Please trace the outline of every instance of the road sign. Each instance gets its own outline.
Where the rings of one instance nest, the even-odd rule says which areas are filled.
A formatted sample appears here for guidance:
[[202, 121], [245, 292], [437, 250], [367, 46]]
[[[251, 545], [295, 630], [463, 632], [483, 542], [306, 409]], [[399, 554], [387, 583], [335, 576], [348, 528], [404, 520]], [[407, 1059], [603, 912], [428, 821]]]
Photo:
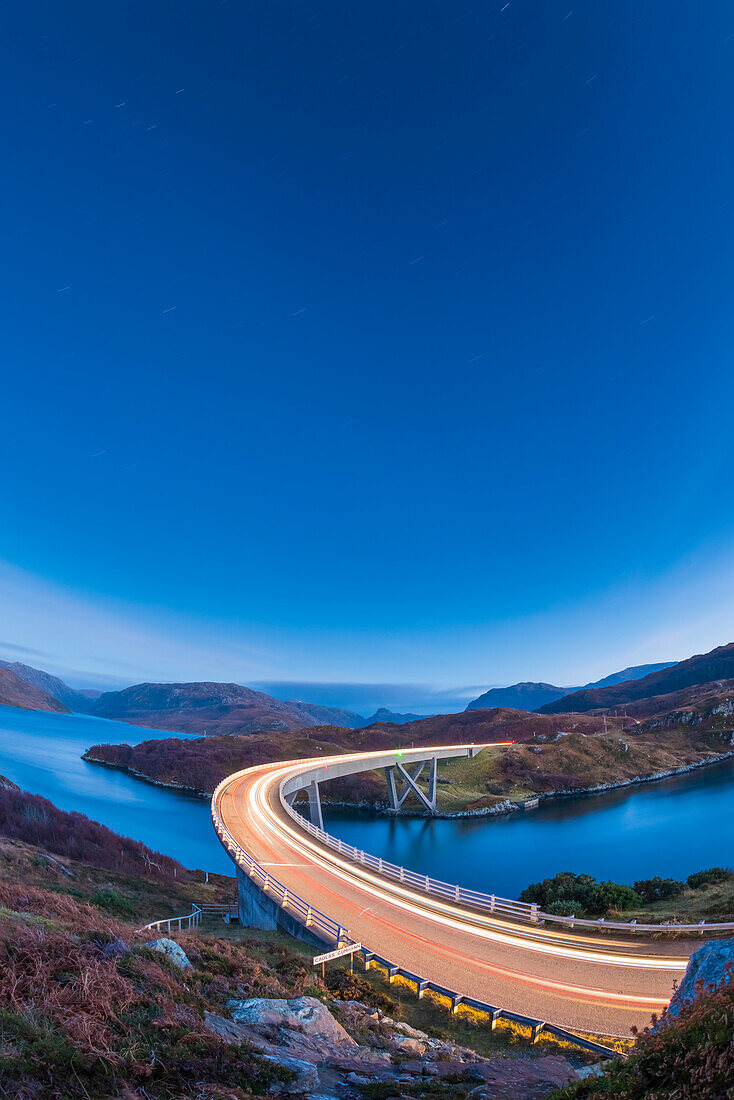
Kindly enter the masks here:
[[321, 955], [314, 957], [313, 962], [314, 965], [322, 964], [335, 959], [352, 954], [357, 951], [361, 950], [362, 946], [361, 942], [357, 942]]

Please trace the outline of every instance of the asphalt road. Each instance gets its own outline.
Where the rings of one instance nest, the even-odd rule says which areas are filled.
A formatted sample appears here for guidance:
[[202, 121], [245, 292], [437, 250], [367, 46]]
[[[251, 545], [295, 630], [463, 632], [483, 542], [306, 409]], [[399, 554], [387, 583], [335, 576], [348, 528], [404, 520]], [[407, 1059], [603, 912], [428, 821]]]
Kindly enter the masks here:
[[630, 1026], [644, 1027], [670, 1000], [674, 981], [682, 976], [689, 954], [701, 946], [701, 938], [681, 939], [578, 934], [522, 923], [513, 923], [429, 897], [340, 857], [294, 824], [281, 805], [278, 790], [281, 779], [292, 764], [270, 764], [229, 778], [219, 793], [217, 804], [222, 820], [236, 841], [277, 879], [304, 900], [345, 926], [352, 938], [393, 963], [467, 996], [571, 1029], [603, 1035], [629, 1036]]

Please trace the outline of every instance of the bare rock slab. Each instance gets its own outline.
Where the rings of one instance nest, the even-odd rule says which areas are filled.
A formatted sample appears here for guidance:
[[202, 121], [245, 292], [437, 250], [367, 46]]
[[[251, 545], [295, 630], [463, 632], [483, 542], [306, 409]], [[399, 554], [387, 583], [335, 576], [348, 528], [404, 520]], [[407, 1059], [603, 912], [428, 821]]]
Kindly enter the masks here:
[[255, 1031], [272, 1033], [273, 1029], [281, 1029], [298, 1032], [313, 1038], [333, 1044], [355, 1047], [356, 1043], [321, 1001], [311, 997], [301, 997], [287, 1000], [283, 999], [252, 998], [244, 1001], [229, 1001], [226, 1007], [231, 1011], [233, 1020]]
[[164, 937], [147, 943], [145, 946], [162, 953], [169, 959], [169, 961], [182, 970], [193, 967], [183, 949], [173, 940]]

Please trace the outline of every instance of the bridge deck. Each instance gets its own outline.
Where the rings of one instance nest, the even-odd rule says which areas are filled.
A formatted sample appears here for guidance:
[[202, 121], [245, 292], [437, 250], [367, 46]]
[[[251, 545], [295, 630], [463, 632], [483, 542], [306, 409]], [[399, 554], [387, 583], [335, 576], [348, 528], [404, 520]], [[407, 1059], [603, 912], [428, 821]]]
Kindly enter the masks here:
[[433, 912], [415, 891], [405, 891], [396, 883], [365, 872], [325, 849], [292, 822], [280, 802], [279, 787], [284, 765], [270, 765], [232, 778], [219, 793], [218, 808], [223, 821], [237, 842], [287, 887], [349, 929], [351, 935], [373, 951], [430, 980], [474, 998], [573, 1029], [627, 1037], [631, 1025], [645, 1026], [653, 1011], [659, 1012], [671, 995], [674, 979], [680, 978], [689, 953], [702, 945], [699, 939], [639, 943], [515, 925], [444, 902], [442, 913]]

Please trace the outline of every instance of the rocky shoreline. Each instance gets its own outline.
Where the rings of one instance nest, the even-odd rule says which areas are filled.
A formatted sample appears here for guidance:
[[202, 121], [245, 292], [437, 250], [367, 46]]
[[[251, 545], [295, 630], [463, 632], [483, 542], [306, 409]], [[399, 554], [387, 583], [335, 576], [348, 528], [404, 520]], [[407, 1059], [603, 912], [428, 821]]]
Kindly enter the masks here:
[[[442, 811], [432, 814], [417, 810], [403, 810], [401, 815], [418, 818], [453, 819], [491, 817], [532, 809], [545, 802], [557, 799], [583, 797], [670, 778], [713, 765], [734, 757], [734, 750], [686, 765], [647, 776], [637, 776], [630, 779], [589, 787], [572, 788], [539, 793], [523, 800], [506, 799], [490, 807], [482, 807], [470, 810]], [[93, 756], [86, 752], [81, 756], [86, 762], [120, 771], [144, 782], [194, 797], [210, 800], [213, 792], [204, 791], [181, 783], [160, 781], [124, 764], [116, 764]], [[390, 816], [391, 812], [386, 802], [358, 802], [331, 801], [322, 797], [322, 804], [333, 807], [360, 811], [381, 816]]]
[[119, 771], [152, 785], [210, 801], [213, 792], [204, 791], [181, 783], [161, 781], [149, 776], [144, 773], [123, 764], [118, 764], [93, 756], [88, 751], [83, 753], [81, 758], [88, 763]]

